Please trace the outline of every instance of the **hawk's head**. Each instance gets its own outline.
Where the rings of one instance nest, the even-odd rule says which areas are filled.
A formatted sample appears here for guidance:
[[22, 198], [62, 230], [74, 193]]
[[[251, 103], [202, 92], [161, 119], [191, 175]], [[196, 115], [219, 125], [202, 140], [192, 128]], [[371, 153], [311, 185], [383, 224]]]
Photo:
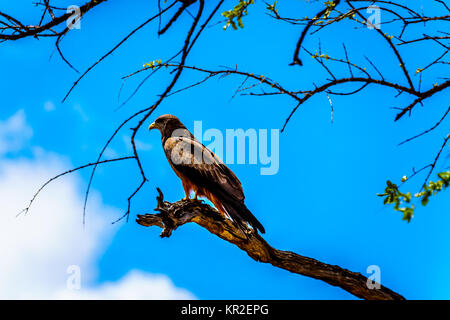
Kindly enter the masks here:
[[161, 133], [163, 137], [170, 137], [175, 130], [180, 129], [186, 129], [186, 128], [176, 116], [168, 114], [167, 114], [159, 116], [149, 127], [149, 130], [156, 129], [158, 129]]

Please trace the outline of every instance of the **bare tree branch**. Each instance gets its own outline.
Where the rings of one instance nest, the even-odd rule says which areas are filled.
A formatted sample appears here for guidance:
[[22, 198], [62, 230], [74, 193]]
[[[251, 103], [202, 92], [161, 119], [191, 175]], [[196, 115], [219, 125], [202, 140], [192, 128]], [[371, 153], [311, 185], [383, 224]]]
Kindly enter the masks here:
[[124, 157], [99, 161], [98, 161], [94, 163], [90, 163], [71, 169], [61, 173], [51, 178], [44, 183], [35, 193], [29, 203], [27, 207], [17, 214], [19, 215], [23, 213], [27, 214], [37, 197], [44, 188], [52, 182], [63, 176], [64, 176], [91, 166], [99, 166], [97, 165], [102, 164], [120, 161], [132, 159], [134, 159], [134, 156], [127, 156], [129, 157]]
[[323, 281], [331, 285], [336, 286], [360, 298], [374, 300], [404, 300], [403, 296], [379, 284], [378, 288], [374, 285], [373, 289], [369, 289], [367, 278], [359, 273], [354, 272], [288, 251], [279, 250], [272, 247], [257, 233], [253, 230], [247, 229], [246, 234], [230, 220], [222, 217], [216, 210], [199, 200], [182, 200], [172, 203], [164, 201], [162, 191], [158, 188], [157, 206], [155, 210], [160, 213], [138, 215], [137, 223], [143, 226], [158, 226], [162, 228], [161, 237], [170, 237], [173, 231], [186, 223], [193, 222], [206, 229], [211, 233], [226, 241], [235, 245], [245, 252], [253, 259], [258, 262], [269, 263], [276, 267], [295, 273]]
[[[65, 31], [59, 32], [55, 32], [52, 28], [56, 27], [67, 21], [72, 16], [72, 12], [65, 13], [57, 17], [53, 16], [53, 11], [46, 9], [52, 16], [52, 20], [44, 25], [24, 25], [19, 20], [12, 17], [5, 13], [0, 11], [0, 17], [6, 18], [6, 20], [0, 20], [1, 24], [5, 25], [0, 30], [0, 41], [13, 40], [17, 40], [29, 37], [57, 37]], [[105, 0], [90, 0], [80, 7], [80, 14], [83, 15], [95, 7], [107, 1]], [[51, 8], [46, 0], [46, 7], [51, 9]]]

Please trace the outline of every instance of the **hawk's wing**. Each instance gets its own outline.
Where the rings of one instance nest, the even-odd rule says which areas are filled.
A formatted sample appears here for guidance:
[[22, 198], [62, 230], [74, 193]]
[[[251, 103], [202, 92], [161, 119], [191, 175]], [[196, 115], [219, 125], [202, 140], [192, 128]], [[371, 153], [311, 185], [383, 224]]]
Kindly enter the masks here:
[[184, 175], [194, 183], [206, 188], [219, 196], [229, 195], [233, 200], [240, 201], [244, 201], [244, 195], [241, 183], [234, 173], [211, 151], [194, 138], [186, 137], [169, 137], [164, 144], [164, 150], [168, 159], [174, 168]]
[[265, 232], [264, 228], [256, 218], [244, 204], [244, 195], [241, 183], [232, 171], [211, 151], [204, 146], [192, 136], [183, 136], [179, 137], [171, 137], [166, 140], [164, 144], [164, 150], [169, 161], [174, 169], [183, 175], [197, 186], [206, 189], [220, 200], [221, 204], [229, 215], [233, 218], [241, 229], [244, 223], [250, 223], [254, 229], [258, 229], [263, 233]]

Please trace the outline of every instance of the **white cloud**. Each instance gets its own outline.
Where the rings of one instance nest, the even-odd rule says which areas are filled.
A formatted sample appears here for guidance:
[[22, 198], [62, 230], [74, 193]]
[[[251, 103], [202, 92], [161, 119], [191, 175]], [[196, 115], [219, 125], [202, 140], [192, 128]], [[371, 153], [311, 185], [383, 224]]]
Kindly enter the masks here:
[[46, 102], [45, 102], [44, 106], [44, 110], [48, 112], [54, 111], [56, 109], [54, 103], [52, 101], [48, 101]]
[[148, 143], [142, 142], [141, 140], [135, 139], [135, 143], [137, 150], [142, 151], [147, 151], [152, 149], [153, 147], [153, 145]]
[[114, 149], [110, 147], [107, 147], [104, 152], [103, 155], [104, 158], [107, 159], [111, 159], [118, 158], [119, 156], [118, 152]]
[[[109, 223], [122, 214], [116, 209], [103, 204], [98, 193], [92, 193], [89, 203], [87, 221], [84, 229], [82, 223], [83, 192], [78, 175], [71, 174], [54, 181], [39, 195], [28, 214], [16, 217], [17, 213], [26, 206], [37, 189], [49, 178], [72, 166], [60, 156], [50, 153], [38, 147], [34, 147], [34, 158], [8, 159], [0, 159], [0, 299], [45, 299], [56, 298], [61, 299], [70, 298], [103, 299], [126, 298], [158, 298], [163, 299], [192, 298], [189, 292], [175, 287], [168, 278], [135, 271], [130, 273], [115, 283], [93, 285], [97, 276], [97, 264], [101, 255], [110, 243], [118, 227]], [[68, 277], [67, 268], [71, 265], [79, 266], [81, 271], [81, 291], [69, 292], [66, 286]], [[4, 128], [26, 127], [23, 110], [2, 124]], [[6, 138], [0, 134], [0, 142]], [[5, 130], [9, 132], [19, 132], [14, 130]], [[18, 142], [15, 147], [21, 148]]]
[[22, 207], [26, 206], [36, 190], [47, 179], [64, 170], [65, 167], [57, 156], [47, 155], [37, 160], [26, 160], [2, 161], [0, 165], [0, 205], [2, 209], [0, 216], [0, 292], [0, 298], [43, 298], [50, 297], [53, 291], [65, 286], [67, 276], [66, 270], [69, 265], [79, 265], [85, 272], [87, 282], [95, 276], [95, 262], [100, 250], [109, 243], [113, 232], [106, 227], [106, 217], [117, 214], [115, 210], [102, 204], [97, 194], [90, 203], [90, 215], [84, 231], [81, 212], [83, 204], [79, 185], [75, 176], [65, 178], [50, 185], [39, 196], [28, 214], [15, 217]]
[[[152, 149], [154, 145], [147, 143], [135, 138], [135, 145], [137, 150], [140, 151], [147, 151]], [[127, 150], [130, 152], [132, 151], [131, 136], [125, 135], [121, 137], [125, 145]]]
[[118, 300], [122, 300], [157, 299], [175, 299], [182, 300], [195, 298], [189, 291], [182, 289], [176, 288], [170, 279], [164, 275], [154, 275], [136, 270], [132, 270], [125, 276], [117, 282], [108, 282], [96, 288], [76, 290], [65, 290], [56, 294], [55, 299], [76, 299], [93, 300], [97, 299]]
[[76, 104], [73, 106], [73, 110], [76, 111], [84, 123], [89, 121], [89, 117], [81, 106], [80, 104]]
[[0, 121], [0, 156], [7, 153], [18, 151], [23, 145], [27, 141], [32, 137], [33, 133], [32, 129], [26, 123], [26, 119], [24, 110], [19, 110], [11, 117], [4, 121]]

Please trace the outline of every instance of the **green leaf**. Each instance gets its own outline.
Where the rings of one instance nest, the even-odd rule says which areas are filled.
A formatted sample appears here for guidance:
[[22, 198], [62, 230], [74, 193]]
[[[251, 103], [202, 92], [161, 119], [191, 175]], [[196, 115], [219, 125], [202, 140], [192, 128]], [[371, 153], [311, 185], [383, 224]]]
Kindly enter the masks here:
[[[403, 213], [403, 220], [410, 222], [413, 216], [415, 207], [412, 203], [409, 207], [407, 204], [411, 203], [412, 199], [411, 192], [404, 193], [400, 191], [397, 185], [389, 180], [387, 180], [386, 185], [385, 192], [376, 196], [384, 197], [383, 203], [386, 205], [389, 204], [394, 204], [394, 210]], [[430, 198], [445, 189], [450, 185], [450, 171], [437, 173], [439, 180], [435, 181], [429, 181], [422, 186], [422, 191], [415, 193], [413, 198], [420, 200], [422, 206], [426, 206], [429, 202]], [[401, 180], [402, 183], [408, 180], [405, 175]]]
[[[223, 28], [225, 31], [231, 24], [231, 27], [235, 30], [237, 30], [239, 25], [240, 28], [244, 28], [244, 25], [242, 21], [242, 18], [248, 14], [247, 7], [252, 4], [254, 4], [254, 0], [239, 0], [239, 3], [231, 10], [226, 11], [222, 12], [223, 16], [228, 19], [225, 26]], [[275, 2], [274, 7], [276, 3], [277, 2]], [[237, 20], [237, 25], [236, 23]]]

